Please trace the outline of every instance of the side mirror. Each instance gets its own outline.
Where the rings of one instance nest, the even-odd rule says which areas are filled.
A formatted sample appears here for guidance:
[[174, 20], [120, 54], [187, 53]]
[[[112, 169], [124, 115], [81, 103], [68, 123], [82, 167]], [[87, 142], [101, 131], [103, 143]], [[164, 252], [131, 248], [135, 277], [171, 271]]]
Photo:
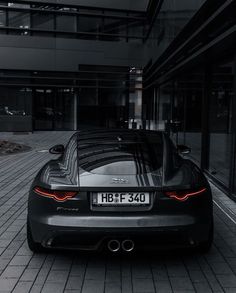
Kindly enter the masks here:
[[49, 153], [54, 154], [63, 154], [65, 150], [65, 149], [64, 145], [57, 145], [53, 146], [53, 147], [49, 149]]
[[177, 145], [177, 149], [180, 154], [186, 155], [190, 153], [191, 153], [191, 148], [188, 147], [184, 145]]

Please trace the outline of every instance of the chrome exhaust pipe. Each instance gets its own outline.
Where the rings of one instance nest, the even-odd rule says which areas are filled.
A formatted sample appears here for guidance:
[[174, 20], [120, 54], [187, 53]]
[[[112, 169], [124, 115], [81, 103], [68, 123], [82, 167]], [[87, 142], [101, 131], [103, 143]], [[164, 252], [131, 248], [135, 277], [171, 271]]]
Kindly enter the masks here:
[[114, 239], [112, 240], [110, 240], [107, 245], [108, 249], [112, 252], [117, 252], [119, 251], [121, 246], [119, 241]]
[[131, 240], [127, 240], [129, 239], [122, 241], [122, 244], [121, 245], [123, 250], [127, 252], [130, 252], [134, 250], [135, 245], [133, 241]]

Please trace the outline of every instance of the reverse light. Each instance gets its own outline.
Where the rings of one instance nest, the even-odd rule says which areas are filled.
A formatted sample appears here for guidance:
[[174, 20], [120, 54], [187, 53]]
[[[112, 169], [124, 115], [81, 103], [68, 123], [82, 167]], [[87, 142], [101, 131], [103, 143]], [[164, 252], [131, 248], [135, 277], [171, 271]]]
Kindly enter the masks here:
[[39, 187], [35, 187], [33, 191], [40, 195], [46, 197], [51, 198], [59, 202], [63, 202], [69, 199], [74, 197], [77, 193], [78, 192], [69, 191], [65, 191], [49, 190]]
[[195, 191], [166, 191], [165, 194], [169, 197], [181, 202], [185, 201], [189, 198], [195, 196], [201, 195], [203, 193], [207, 190], [206, 188], [202, 188], [202, 189]]

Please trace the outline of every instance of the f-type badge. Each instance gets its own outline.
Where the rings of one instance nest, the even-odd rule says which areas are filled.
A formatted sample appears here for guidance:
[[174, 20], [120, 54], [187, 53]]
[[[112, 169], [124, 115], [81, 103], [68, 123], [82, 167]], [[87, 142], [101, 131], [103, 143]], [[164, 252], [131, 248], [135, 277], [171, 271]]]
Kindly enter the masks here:
[[123, 178], [112, 178], [112, 183], [119, 184], [127, 184], [128, 182], [128, 180]]

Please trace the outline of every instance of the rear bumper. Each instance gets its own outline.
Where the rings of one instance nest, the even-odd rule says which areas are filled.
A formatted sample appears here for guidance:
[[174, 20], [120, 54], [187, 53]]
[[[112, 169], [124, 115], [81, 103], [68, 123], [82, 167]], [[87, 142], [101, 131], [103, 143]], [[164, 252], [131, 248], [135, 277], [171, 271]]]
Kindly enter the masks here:
[[96, 250], [111, 239], [132, 239], [137, 244], [136, 247], [154, 246], [155, 247], [164, 245], [165, 247], [169, 246], [189, 245], [191, 240], [193, 246], [207, 240], [212, 222], [211, 218], [207, 219], [199, 219], [189, 215], [161, 216], [162, 215], [129, 216], [131, 217], [113, 216], [63, 216], [55, 216], [40, 218], [31, 217], [30, 221], [30, 225], [34, 241], [40, 243], [45, 247], [51, 248], [92, 250]]

